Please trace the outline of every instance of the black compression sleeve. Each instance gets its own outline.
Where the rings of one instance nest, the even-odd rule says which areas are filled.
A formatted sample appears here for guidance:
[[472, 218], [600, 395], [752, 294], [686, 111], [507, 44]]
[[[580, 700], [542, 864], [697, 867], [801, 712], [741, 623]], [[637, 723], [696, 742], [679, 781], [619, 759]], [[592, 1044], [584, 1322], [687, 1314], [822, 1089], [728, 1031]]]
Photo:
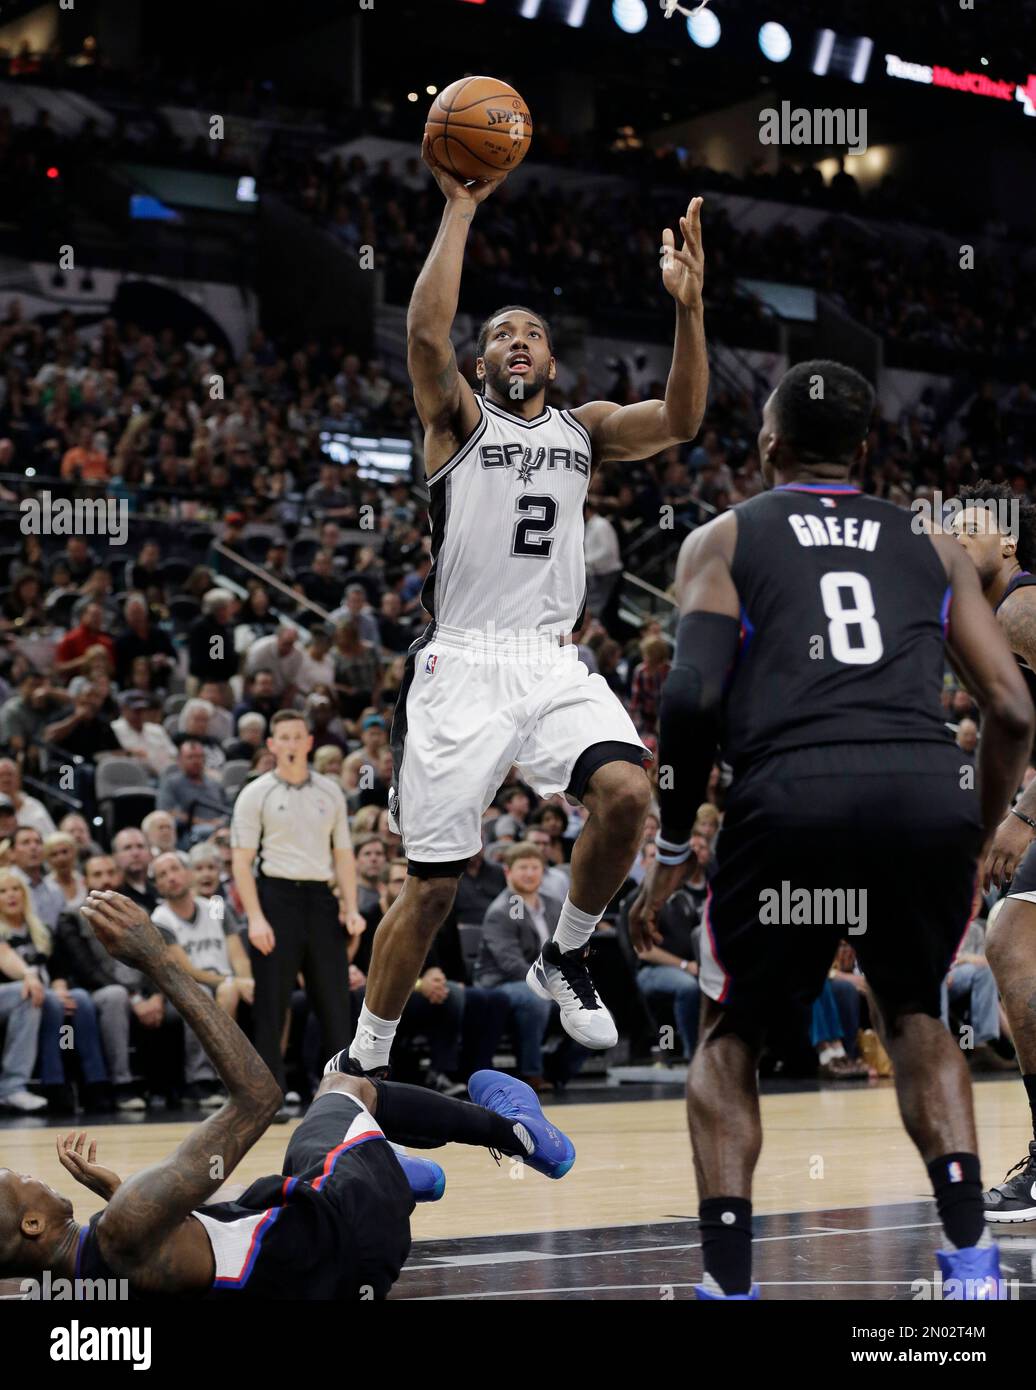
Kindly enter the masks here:
[[694, 612], [684, 615], [679, 622], [673, 666], [663, 686], [660, 711], [658, 759], [659, 773], [660, 839], [676, 846], [688, 842], [697, 808], [704, 799], [720, 736], [725, 681], [738, 654], [741, 624], [734, 618], [714, 613]]

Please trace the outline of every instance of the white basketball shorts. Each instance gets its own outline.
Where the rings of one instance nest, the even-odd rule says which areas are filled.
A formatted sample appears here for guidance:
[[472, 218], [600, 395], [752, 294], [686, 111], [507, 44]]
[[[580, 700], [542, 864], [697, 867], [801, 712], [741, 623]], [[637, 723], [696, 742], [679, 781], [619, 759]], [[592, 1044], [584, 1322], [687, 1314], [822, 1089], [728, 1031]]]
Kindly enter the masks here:
[[611, 740], [646, 749], [625, 709], [600, 675], [590, 673], [574, 646], [537, 649], [532, 659], [508, 659], [477, 652], [435, 634], [429, 642], [410, 651], [392, 727], [395, 781], [390, 801], [390, 817], [402, 839], [406, 856], [417, 861], [451, 861], [470, 857], [482, 848], [481, 818], [511, 767], [540, 795], [566, 791], [577, 759], [590, 745]]

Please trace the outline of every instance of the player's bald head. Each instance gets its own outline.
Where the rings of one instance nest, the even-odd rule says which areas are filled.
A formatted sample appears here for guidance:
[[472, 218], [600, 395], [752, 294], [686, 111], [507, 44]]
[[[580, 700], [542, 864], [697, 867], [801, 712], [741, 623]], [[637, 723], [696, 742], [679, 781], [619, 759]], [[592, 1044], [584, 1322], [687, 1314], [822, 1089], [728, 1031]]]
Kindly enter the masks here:
[[0, 1277], [32, 1273], [51, 1264], [56, 1254], [56, 1248], [74, 1213], [71, 1202], [40, 1181], [6, 1169], [0, 1169]]

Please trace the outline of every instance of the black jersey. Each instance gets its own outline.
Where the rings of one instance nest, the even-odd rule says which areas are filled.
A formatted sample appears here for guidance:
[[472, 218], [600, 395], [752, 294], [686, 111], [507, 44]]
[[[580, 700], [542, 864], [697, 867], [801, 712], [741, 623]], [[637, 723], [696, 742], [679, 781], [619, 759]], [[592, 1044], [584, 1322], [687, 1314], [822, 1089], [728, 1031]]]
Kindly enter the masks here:
[[[337, 1231], [327, 1220], [319, 1195], [305, 1184], [285, 1193], [286, 1179], [272, 1176], [259, 1179], [236, 1201], [222, 1202], [196, 1209], [193, 1214], [204, 1225], [215, 1250], [216, 1274], [211, 1287], [194, 1296], [205, 1298], [233, 1294], [271, 1299], [302, 1298], [328, 1299], [338, 1295], [342, 1261], [337, 1256]], [[117, 1278], [100, 1251], [96, 1227], [102, 1213], [96, 1213], [82, 1230], [74, 1277], [88, 1280]]]
[[737, 770], [782, 750], [826, 744], [950, 741], [941, 704], [944, 667], [944, 640], [952, 594], [943, 565], [929, 537], [912, 530], [912, 513], [843, 485], [787, 484], [736, 507], [738, 530], [732, 573], [741, 601], [742, 647], [727, 692], [723, 757]]
[[[284, 1174], [260, 1178], [236, 1199], [195, 1208], [192, 1215], [205, 1227], [214, 1255], [214, 1277], [211, 1286], [194, 1296], [212, 1299], [228, 1297], [335, 1300], [386, 1296], [410, 1250], [409, 1216], [415, 1203], [401, 1166], [369, 1112], [342, 1092], [319, 1096], [289, 1142]], [[97, 1234], [98, 1212], [81, 1231], [74, 1276], [85, 1280], [118, 1278], [100, 1251]]]
[[[998, 614], [1005, 601], [1018, 589], [1036, 585], [1036, 576], [1027, 571], [1022, 571], [1013, 577], [993, 612]], [[1019, 653], [1015, 652], [1014, 655], [1024, 677], [1031, 698], [1036, 706], [1036, 673], [1030, 667], [1027, 662]]]

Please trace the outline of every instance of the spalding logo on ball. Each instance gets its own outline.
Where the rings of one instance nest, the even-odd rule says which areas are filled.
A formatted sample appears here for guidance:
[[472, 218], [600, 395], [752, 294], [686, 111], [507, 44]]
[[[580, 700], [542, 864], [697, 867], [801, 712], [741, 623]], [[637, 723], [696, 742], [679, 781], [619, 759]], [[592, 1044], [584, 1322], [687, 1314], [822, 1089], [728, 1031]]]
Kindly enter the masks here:
[[517, 167], [525, 156], [531, 143], [532, 121], [526, 104], [517, 91], [500, 80], [484, 76], [472, 76], [455, 81], [438, 94], [432, 104], [425, 126], [434, 159], [461, 180], [494, 178]]

